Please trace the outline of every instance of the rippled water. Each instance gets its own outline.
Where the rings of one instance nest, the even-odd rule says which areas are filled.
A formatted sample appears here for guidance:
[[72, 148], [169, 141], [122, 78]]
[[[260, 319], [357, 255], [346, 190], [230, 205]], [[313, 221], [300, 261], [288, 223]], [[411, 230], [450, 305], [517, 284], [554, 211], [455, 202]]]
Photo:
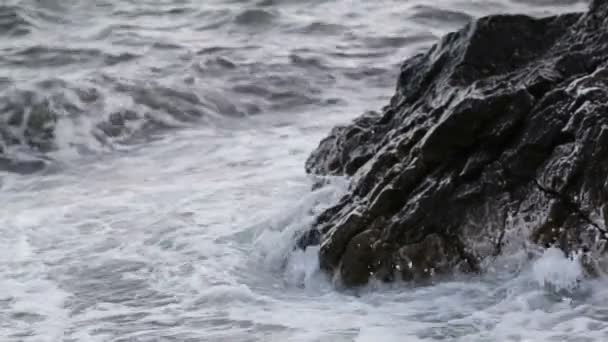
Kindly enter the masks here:
[[[608, 341], [608, 291], [605, 280], [582, 280], [578, 264], [554, 251], [528, 251], [489, 262], [484, 277], [464, 278], [427, 287], [372, 285], [357, 293], [335, 289], [318, 268], [314, 251], [291, 253], [294, 235], [344, 191], [348, 180], [334, 179], [331, 186], [310, 192], [312, 180], [304, 175], [303, 160], [333, 125], [346, 122], [364, 111], [381, 107], [392, 93], [400, 61], [475, 17], [492, 13], [521, 12], [537, 16], [586, 8], [578, 1], [386, 0], [369, 1], [323, 0], [132, 0], [126, 1], [31, 0], [3, 0], [0, 11], [0, 151], [18, 160], [44, 160], [46, 171], [28, 175], [0, 173], [0, 341]], [[27, 125], [28, 119], [55, 116], [49, 125]]]

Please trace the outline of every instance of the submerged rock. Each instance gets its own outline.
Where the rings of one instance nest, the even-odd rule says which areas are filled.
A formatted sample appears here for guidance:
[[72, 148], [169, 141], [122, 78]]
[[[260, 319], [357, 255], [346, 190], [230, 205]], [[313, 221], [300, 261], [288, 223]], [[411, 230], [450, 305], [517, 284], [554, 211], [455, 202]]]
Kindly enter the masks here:
[[582, 250], [597, 257], [606, 251], [608, 208], [608, 0], [595, 0], [587, 13], [569, 14], [539, 19], [518, 15], [496, 15], [476, 20], [459, 31], [447, 35], [427, 52], [408, 59], [402, 66], [395, 95], [381, 113], [367, 113], [347, 126], [335, 128], [312, 154], [306, 164], [307, 171], [315, 174], [352, 176], [351, 189], [339, 202], [319, 216], [312, 231], [306, 233], [299, 242], [299, 247], [320, 243], [320, 261], [322, 269], [340, 274], [346, 286], [364, 285], [371, 276], [388, 281], [398, 278], [422, 280], [434, 274], [448, 274], [456, 270], [471, 272], [480, 270], [481, 261], [532, 242], [544, 246], [557, 246], [567, 253]]

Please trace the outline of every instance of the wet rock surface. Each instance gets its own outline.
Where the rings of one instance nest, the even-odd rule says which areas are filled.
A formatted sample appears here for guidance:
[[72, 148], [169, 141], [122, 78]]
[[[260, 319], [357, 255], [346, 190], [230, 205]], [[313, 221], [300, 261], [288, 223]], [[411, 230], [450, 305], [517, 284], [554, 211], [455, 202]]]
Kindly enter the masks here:
[[366, 113], [347, 126], [335, 128], [312, 154], [305, 166], [310, 174], [352, 176], [351, 190], [339, 202], [319, 216], [313, 229], [302, 236], [298, 243], [301, 248], [320, 243], [320, 262], [323, 269], [339, 275], [346, 286], [364, 285], [372, 277], [387, 281], [398, 279], [423, 280], [435, 274], [448, 274], [456, 270], [471, 272], [479, 271], [486, 258], [519, 249], [530, 242], [543, 246], [558, 246], [567, 254], [583, 251], [594, 257], [604, 254], [608, 212], [608, 0], [595, 0], [587, 12], [536, 19], [521, 15], [499, 15], [482, 18], [443, 38], [427, 52], [410, 58], [402, 65], [396, 91], [389, 104], [379, 113]]

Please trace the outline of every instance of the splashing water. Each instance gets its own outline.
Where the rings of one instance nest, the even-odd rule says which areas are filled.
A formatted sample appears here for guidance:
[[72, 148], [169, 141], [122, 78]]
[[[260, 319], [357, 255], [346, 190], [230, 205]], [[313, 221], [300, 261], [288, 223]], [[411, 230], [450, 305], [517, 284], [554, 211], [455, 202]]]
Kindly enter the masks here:
[[[317, 213], [338, 200], [348, 186], [348, 179], [333, 178], [327, 186], [311, 192], [313, 180], [304, 175], [303, 163], [309, 152], [331, 128], [369, 109], [380, 108], [390, 94], [401, 61], [470, 18], [496, 12], [524, 12], [537, 15], [584, 8], [584, 2], [470, 1], [383, 1], [355, 4], [343, 1], [98, 1], [94, 2], [10, 0], [0, 5], [0, 81], [1, 150], [13, 155], [51, 160], [49, 169], [33, 175], [0, 173], [0, 341], [425, 341], [608, 341], [608, 294], [605, 279], [585, 280], [579, 262], [551, 249], [537, 253], [522, 251], [493, 260], [484, 276], [466, 276], [425, 287], [413, 287], [409, 284], [373, 284], [357, 291], [339, 290], [319, 268], [316, 250], [292, 251], [296, 234], [308, 228]], [[54, 126], [53, 135], [47, 135], [47, 122]], [[26, 125], [32, 115], [42, 120]]]

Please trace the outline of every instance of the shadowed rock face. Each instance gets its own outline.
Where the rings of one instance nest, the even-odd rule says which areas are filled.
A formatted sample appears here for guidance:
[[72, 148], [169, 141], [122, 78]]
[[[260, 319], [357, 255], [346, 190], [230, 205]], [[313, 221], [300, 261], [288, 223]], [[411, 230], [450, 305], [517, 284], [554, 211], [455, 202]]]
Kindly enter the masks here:
[[402, 65], [395, 95], [381, 113], [366, 113], [348, 126], [335, 128], [312, 154], [306, 164], [307, 172], [324, 175], [345, 175], [353, 177], [351, 189], [339, 202], [318, 217], [315, 226], [297, 241], [300, 248], [319, 243], [322, 269], [339, 273], [345, 286], [364, 285], [371, 276], [388, 281], [400, 277], [406, 280], [423, 280], [434, 274], [449, 274], [455, 270], [477, 272], [483, 259], [520, 248], [529, 241], [544, 246], [558, 246], [567, 253], [582, 250], [594, 256], [603, 254], [607, 228], [608, 208], [608, 0], [597, 0], [591, 4], [589, 12], [536, 19], [520, 15], [498, 15], [480, 19], [445, 37], [427, 52], [410, 58]]

